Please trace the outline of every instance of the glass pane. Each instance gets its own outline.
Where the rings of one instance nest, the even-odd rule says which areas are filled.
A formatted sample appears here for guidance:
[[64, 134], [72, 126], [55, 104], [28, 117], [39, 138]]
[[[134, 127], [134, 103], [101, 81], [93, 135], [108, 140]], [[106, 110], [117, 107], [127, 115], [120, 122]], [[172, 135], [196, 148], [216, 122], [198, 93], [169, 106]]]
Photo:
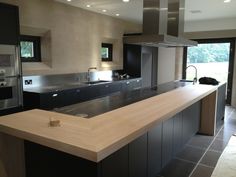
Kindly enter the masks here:
[[103, 47], [102, 46], [101, 53], [101, 57], [104, 58], [109, 58], [109, 48]]
[[[216, 79], [221, 82], [227, 82], [228, 76], [229, 61], [230, 49], [230, 43], [210, 43], [206, 44], [199, 44], [198, 46], [194, 47], [190, 47], [188, 48], [187, 57], [187, 66], [192, 65], [193, 65], [197, 68], [198, 74], [198, 79], [202, 77], [211, 77]], [[190, 80], [192, 80], [195, 76], [195, 72], [194, 68], [187, 68], [186, 75], [187, 73], [186, 78]]]
[[34, 43], [29, 41], [22, 41], [20, 42], [21, 50], [21, 57], [28, 58], [33, 58], [34, 56]]

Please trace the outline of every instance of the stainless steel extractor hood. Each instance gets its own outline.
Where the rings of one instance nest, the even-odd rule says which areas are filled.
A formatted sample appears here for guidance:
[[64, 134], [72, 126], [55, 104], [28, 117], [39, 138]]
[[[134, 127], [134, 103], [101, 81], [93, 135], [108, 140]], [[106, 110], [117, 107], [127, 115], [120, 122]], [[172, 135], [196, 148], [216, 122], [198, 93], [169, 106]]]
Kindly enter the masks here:
[[196, 46], [197, 42], [187, 39], [183, 37], [184, 29], [184, 18], [185, 4], [185, 0], [144, 0], [143, 7], [143, 34], [139, 35], [130, 35], [124, 36], [124, 43], [129, 44], [134, 44], [147, 46], [162, 47], [167, 47], [190, 46]]

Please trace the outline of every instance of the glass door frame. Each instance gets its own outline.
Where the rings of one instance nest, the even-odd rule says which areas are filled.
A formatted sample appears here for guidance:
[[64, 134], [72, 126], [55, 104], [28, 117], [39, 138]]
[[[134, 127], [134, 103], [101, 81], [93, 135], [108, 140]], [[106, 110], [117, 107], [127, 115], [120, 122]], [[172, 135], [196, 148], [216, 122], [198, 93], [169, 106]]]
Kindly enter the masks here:
[[[227, 84], [228, 82], [227, 93], [226, 104], [231, 105], [232, 93], [233, 79], [234, 65], [235, 47], [235, 38], [222, 38], [220, 39], [199, 39], [197, 40], [193, 39], [196, 41], [200, 44], [220, 43], [230, 43], [230, 47], [229, 64], [228, 79]], [[187, 59], [187, 51], [188, 47], [184, 47], [183, 57], [183, 61], [182, 74], [183, 79], [186, 79], [186, 75]]]

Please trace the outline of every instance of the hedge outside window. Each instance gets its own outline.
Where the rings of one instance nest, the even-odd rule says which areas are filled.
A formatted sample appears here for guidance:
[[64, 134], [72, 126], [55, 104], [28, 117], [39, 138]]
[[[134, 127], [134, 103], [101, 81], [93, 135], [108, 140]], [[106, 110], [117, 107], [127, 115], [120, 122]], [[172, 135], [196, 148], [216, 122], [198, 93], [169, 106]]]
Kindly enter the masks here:
[[24, 62], [40, 62], [41, 60], [41, 48], [40, 37], [36, 36], [33, 36], [21, 35], [20, 40], [20, 51], [21, 61]]
[[112, 57], [113, 53], [113, 44], [107, 43], [102, 43], [101, 54], [102, 61], [112, 61], [113, 59], [113, 55]]

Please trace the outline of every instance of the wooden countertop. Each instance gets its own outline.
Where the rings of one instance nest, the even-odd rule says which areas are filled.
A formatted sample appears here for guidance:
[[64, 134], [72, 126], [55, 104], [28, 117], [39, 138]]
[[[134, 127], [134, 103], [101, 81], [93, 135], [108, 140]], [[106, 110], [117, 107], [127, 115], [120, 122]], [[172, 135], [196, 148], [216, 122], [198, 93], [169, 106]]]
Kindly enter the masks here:
[[[98, 162], [145, 133], [158, 123], [173, 116], [201, 99], [217, 90], [217, 86], [199, 85], [189, 85], [154, 97], [105, 113], [90, 119], [86, 119], [48, 111], [38, 110], [33, 110], [15, 114], [0, 117], [0, 132], [8, 134], [27, 140], [80, 157], [96, 162]], [[61, 121], [61, 127], [49, 127], [49, 120], [52, 118], [57, 119]]]

